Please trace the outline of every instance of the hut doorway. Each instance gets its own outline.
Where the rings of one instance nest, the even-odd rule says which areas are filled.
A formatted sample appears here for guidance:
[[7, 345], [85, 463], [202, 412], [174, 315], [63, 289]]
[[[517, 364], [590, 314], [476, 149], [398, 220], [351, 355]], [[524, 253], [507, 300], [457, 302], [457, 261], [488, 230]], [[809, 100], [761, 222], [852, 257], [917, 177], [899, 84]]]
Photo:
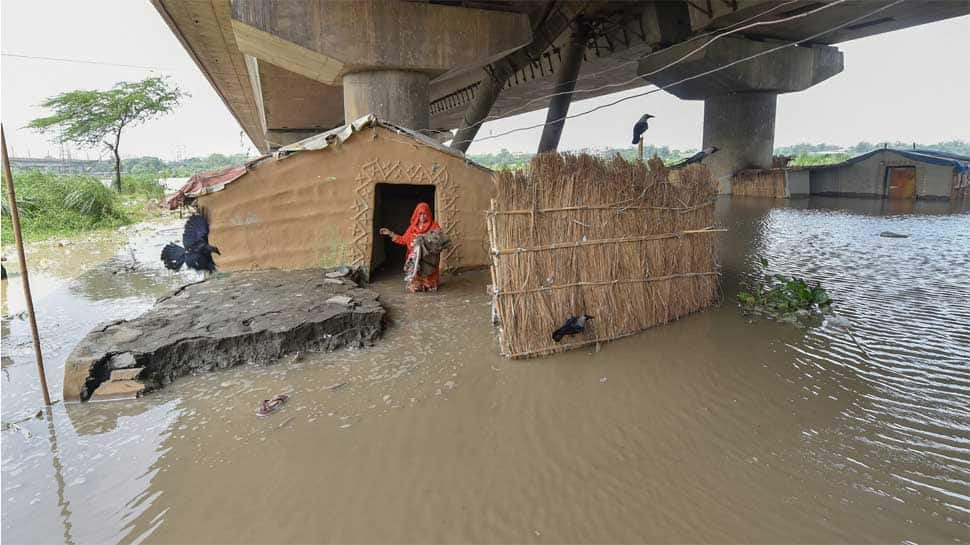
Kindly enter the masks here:
[[379, 236], [378, 229], [385, 227], [401, 235], [408, 228], [412, 212], [419, 202], [424, 202], [430, 205], [435, 216], [435, 185], [379, 183], [375, 185], [374, 200], [374, 213], [373, 238], [370, 274], [372, 279], [377, 276], [402, 274], [407, 250], [402, 246], [395, 244], [387, 237]]
[[887, 188], [886, 194], [889, 199], [900, 199], [911, 200], [916, 198], [916, 169], [912, 166], [905, 166], [903, 167], [887, 167], [886, 178], [888, 187]]

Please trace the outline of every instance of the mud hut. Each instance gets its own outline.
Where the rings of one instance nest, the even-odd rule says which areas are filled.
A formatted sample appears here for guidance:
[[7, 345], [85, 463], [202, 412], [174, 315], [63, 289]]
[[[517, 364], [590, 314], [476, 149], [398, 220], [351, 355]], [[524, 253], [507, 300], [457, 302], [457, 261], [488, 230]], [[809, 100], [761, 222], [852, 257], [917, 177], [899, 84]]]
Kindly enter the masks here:
[[363, 268], [368, 275], [382, 267], [399, 271], [404, 261], [404, 249], [377, 234], [381, 226], [403, 233], [417, 202], [427, 202], [453, 244], [442, 254], [442, 270], [484, 267], [488, 262], [484, 216], [495, 187], [492, 171], [466, 159], [464, 155], [418, 133], [379, 121], [372, 114], [352, 123], [284, 147], [245, 166], [193, 178], [169, 203], [172, 207], [192, 203], [210, 218], [210, 242], [222, 250], [215, 263], [223, 271], [276, 268], [298, 269], [348, 264]]
[[[497, 178], [497, 194], [488, 213], [494, 316], [499, 324], [501, 350], [507, 357], [520, 358], [537, 356], [626, 336], [675, 319], [713, 304], [719, 296], [714, 214], [717, 185], [705, 166], [695, 165], [669, 171], [660, 159], [630, 163], [618, 157], [608, 161], [586, 155], [576, 156], [551, 153], [536, 157], [527, 172], [501, 172]], [[591, 314], [594, 318], [582, 333], [555, 343], [551, 335], [570, 316]]]

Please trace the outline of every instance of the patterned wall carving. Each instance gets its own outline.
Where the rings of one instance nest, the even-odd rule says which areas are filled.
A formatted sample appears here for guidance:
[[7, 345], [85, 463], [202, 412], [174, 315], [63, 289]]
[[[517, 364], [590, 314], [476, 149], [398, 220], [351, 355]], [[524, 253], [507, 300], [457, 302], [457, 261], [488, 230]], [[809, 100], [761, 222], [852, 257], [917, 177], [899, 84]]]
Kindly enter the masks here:
[[435, 218], [453, 244], [442, 255], [442, 269], [456, 268], [462, 266], [457, 251], [461, 244], [462, 238], [459, 210], [460, 190], [458, 185], [452, 181], [446, 168], [435, 162], [430, 165], [397, 161], [383, 161], [378, 158], [363, 164], [355, 180], [355, 203], [351, 250], [351, 264], [370, 270], [373, 238], [376, 234], [373, 225], [375, 187], [377, 183], [395, 183], [420, 185], [429, 184], [435, 186]]

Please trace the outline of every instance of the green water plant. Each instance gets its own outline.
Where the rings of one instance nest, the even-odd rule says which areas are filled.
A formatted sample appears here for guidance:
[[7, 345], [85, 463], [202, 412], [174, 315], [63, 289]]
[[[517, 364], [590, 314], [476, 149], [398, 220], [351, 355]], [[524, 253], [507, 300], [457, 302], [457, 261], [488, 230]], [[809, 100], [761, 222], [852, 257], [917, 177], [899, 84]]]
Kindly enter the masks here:
[[[832, 303], [832, 298], [818, 281], [811, 284], [802, 278], [777, 274], [765, 274], [762, 280], [754, 283], [746, 289], [739, 291], [738, 300], [743, 310], [759, 315], [787, 322], [797, 322], [799, 318], [808, 317], [828, 309]], [[768, 265], [766, 259], [762, 259], [761, 263], [766, 270]]]

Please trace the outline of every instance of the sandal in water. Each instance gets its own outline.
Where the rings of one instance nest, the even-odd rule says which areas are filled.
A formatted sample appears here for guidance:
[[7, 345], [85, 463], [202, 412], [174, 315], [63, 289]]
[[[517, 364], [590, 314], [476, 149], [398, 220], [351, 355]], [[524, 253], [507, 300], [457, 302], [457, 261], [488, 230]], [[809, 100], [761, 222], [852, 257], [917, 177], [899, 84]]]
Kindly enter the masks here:
[[275, 412], [285, 404], [288, 399], [288, 395], [284, 394], [279, 394], [269, 400], [263, 400], [259, 405], [256, 411], [257, 416], [269, 416]]

